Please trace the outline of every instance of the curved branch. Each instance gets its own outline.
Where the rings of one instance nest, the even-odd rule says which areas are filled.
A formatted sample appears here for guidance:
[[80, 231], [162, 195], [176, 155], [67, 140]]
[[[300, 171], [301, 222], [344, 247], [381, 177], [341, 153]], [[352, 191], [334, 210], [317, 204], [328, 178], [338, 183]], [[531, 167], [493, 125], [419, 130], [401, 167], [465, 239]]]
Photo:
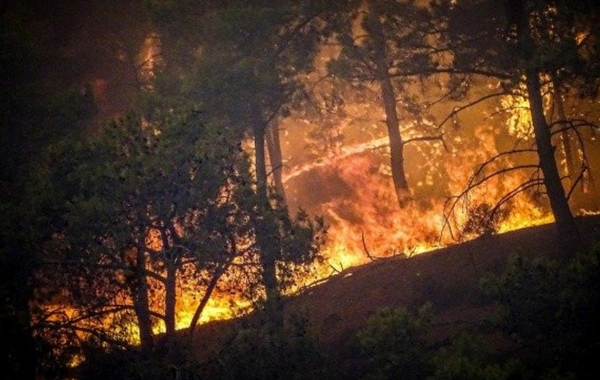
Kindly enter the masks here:
[[571, 186], [567, 195], [567, 199], [568, 201], [571, 197], [577, 185], [582, 181], [585, 174], [585, 173], [589, 171], [589, 168], [584, 164], [583, 168], [579, 172], [578, 176]]
[[464, 75], [475, 75], [493, 78], [509, 80], [513, 78], [511, 75], [503, 73], [486, 70], [477, 69], [461, 70], [453, 68], [433, 68], [435, 69], [423, 70], [405, 71], [403, 72], [399, 70], [396, 74], [392, 75], [392, 77], [407, 77], [428, 75], [441, 74]]
[[[451, 217], [460, 201], [467, 198], [469, 193], [474, 189], [480, 186], [492, 178], [511, 172], [518, 170], [529, 169], [535, 169], [539, 172], [539, 165], [520, 165], [508, 168], [497, 170], [490, 174], [480, 177], [482, 174], [486, 166], [505, 155], [513, 153], [523, 153], [533, 151], [532, 148], [512, 151], [502, 152], [487, 160], [477, 168], [474, 173], [469, 179], [466, 186], [460, 194], [448, 198], [444, 205], [444, 221], [440, 233], [440, 240], [446, 228], [448, 230], [452, 239], [456, 239], [452, 227]], [[500, 199], [492, 211], [495, 213], [500, 205], [503, 204], [518, 194], [529, 188], [542, 183], [540, 178], [534, 178], [517, 187], [518, 191], [515, 193], [515, 189], [511, 190], [507, 195]]]
[[575, 130], [579, 128], [583, 128], [587, 127], [591, 129], [594, 133], [600, 132], [600, 125], [591, 122], [585, 119], [569, 119], [565, 120], [557, 120], [548, 125], [551, 129], [557, 125], [566, 125], [568, 126], [552, 131], [552, 135], [559, 133], [570, 130]]
[[367, 247], [363, 231], [361, 229], [361, 238], [364, 251], [367, 257], [372, 261], [383, 259], [385, 257], [373, 256], [371, 255]]
[[437, 140], [441, 141], [442, 144], [447, 152], [449, 152], [449, 150], [443, 137], [443, 133], [438, 136], [422, 136], [408, 139], [404, 141], [404, 145], [414, 142], [425, 141], [433, 141]]
[[43, 327], [43, 328], [55, 330], [66, 329], [70, 330], [74, 332], [80, 332], [89, 334], [94, 336], [100, 340], [106, 343], [119, 347], [126, 348], [131, 346], [129, 344], [120, 340], [109, 337], [105, 332], [95, 329], [86, 327], [78, 326], [73, 326], [51, 325], [50, 324]]
[[452, 120], [457, 117], [459, 113], [474, 106], [487, 100], [491, 99], [495, 97], [506, 95], [504, 91], [499, 93], [495, 93], [486, 95], [473, 101], [472, 101], [465, 105], [456, 107], [453, 110], [438, 126], [439, 129], [444, 125], [450, 120]]
[[538, 178], [536, 179], [531, 179], [519, 185], [515, 188], [502, 197], [496, 204], [492, 211], [493, 216], [501, 206], [513, 198], [517, 195], [525, 191], [530, 188], [541, 186], [543, 185], [543, 179]]
[[479, 165], [478, 168], [471, 177], [475, 177], [475, 176], [479, 175], [480, 172], [484, 170], [486, 166], [490, 164], [504, 156], [515, 154], [528, 153], [534, 153], [538, 150], [532, 148], [530, 149], [515, 149], [508, 151], [499, 152], [499, 153], [491, 157]]
[[[467, 191], [479, 186], [491, 179], [491, 178], [517, 170], [528, 169], [539, 169], [539, 165], [529, 164], [531, 165], [520, 165], [508, 168], [501, 169], [494, 172], [490, 174], [484, 176], [476, 181], [473, 177], [473, 181], [469, 180], [469, 186]], [[460, 194], [464, 195], [464, 192]]]

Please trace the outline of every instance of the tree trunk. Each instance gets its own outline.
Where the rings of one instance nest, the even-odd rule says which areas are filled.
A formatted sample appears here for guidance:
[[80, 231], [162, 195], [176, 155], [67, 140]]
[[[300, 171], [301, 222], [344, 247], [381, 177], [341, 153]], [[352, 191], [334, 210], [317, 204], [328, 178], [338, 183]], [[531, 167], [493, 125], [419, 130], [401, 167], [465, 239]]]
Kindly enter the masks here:
[[408, 184], [404, 169], [404, 144], [400, 132], [396, 108], [396, 100], [391, 82], [389, 78], [380, 82], [386, 115], [386, 122], [390, 146], [390, 156], [393, 181], [399, 203], [402, 205], [407, 201], [409, 196], [408, 189]]
[[[588, 179], [585, 173], [578, 172], [577, 165], [579, 159], [577, 154], [574, 150], [569, 132], [566, 128], [568, 123], [561, 123], [561, 127], [563, 130], [561, 133], [561, 140], [567, 168], [567, 175], [569, 178], [569, 185], [573, 186], [578, 176], [582, 175], [581, 182], [581, 192], [586, 193], [588, 189], [587, 190]], [[559, 120], [566, 120], [566, 116], [564, 106], [564, 102], [560, 90], [559, 85], [555, 84], [554, 86], [555, 92], [555, 99]]]
[[530, 109], [535, 135], [536, 146], [541, 168], [544, 178], [544, 182], [556, 224], [559, 233], [560, 243], [565, 249], [571, 249], [575, 248], [579, 237], [578, 230], [572, 213], [568, 204], [561, 181], [554, 154], [554, 147], [551, 140], [551, 131], [545, 118], [538, 72], [533, 68], [528, 68], [525, 73], [527, 90], [530, 104]]
[[279, 129], [274, 126], [272, 126], [266, 129], [266, 139], [269, 157], [269, 159], [271, 166], [274, 180], [275, 188], [277, 192], [278, 202], [280, 202], [280, 206], [286, 206], [286, 201], [285, 192], [283, 184], [282, 173], [283, 163], [281, 149], [281, 145], [279, 133]]
[[275, 228], [272, 222], [271, 207], [269, 203], [267, 191], [266, 159], [265, 150], [265, 126], [259, 126], [255, 128], [255, 144], [258, 210], [258, 215], [255, 221], [256, 237], [258, 246], [261, 254], [262, 278], [265, 289], [266, 296], [265, 305], [266, 311], [271, 323], [277, 326], [283, 326], [283, 319], [281, 301], [276, 273], [276, 261], [278, 246]]
[[374, 45], [375, 52], [376, 74], [381, 90], [386, 119], [386, 123], [390, 147], [390, 162], [394, 187], [400, 206], [403, 206], [409, 200], [408, 184], [404, 168], [404, 143], [401, 135], [395, 93], [388, 71], [388, 66], [386, 56], [386, 48], [385, 39], [379, 18], [379, 13], [374, 2], [369, 2], [369, 12], [370, 24], [372, 28], [371, 35]]
[[136, 261], [136, 273], [135, 271], [132, 287], [132, 291], [134, 308], [138, 322], [140, 342], [141, 348], [143, 352], [150, 352], [154, 345], [151, 320], [150, 315], [150, 306], [148, 296], [148, 287], [145, 269], [145, 251], [140, 247], [138, 247]]
[[236, 256], [232, 255], [223, 266], [216, 269], [209, 283], [201, 300], [196, 309], [189, 326], [188, 331], [188, 347], [192, 347], [194, 333], [203, 311], [208, 303], [209, 300], [220, 279], [230, 266]]
[[[560, 125], [563, 130], [561, 133], [561, 140], [567, 169], [567, 173], [566, 173], [570, 180], [571, 185], [575, 178], [575, 159], [573, 155], [573, 151], [569, 134], [569, 131], [564, 127], [568, 126], [563, 122], [561, 122]], [[554, 81], [554, 102], [556, 106], [558, 115], [558, 119], [562, 121], [566, 120], [566, 118], [562, 96], [559, 85]]]
[[531, 35], [529, 13], [526, 2], [511, 1], [511, 12], [516, 28], [520, 56], [524, 65], [523, 69], [530, 106], [530, 110], [535, 136], [536, 147], [540, 166], [544, 179], [544, 183], [555, 221], [558, 234], [559, 244], [564, 251], [572, 251], [578, 248], [579, 235], [575, 220], [569, 206], [562, 184], [554, 153], [555, 149], [552, 143], [551, 131], [545, 117], [541, 87], [538, 69], [531, 58], [531, 54], [537, 50], [533, 39]]
[[166, 260], [166, 270], [165, 293], [165, 326], [167, 343], [170, 344], [175, 336], [176, 324], [175, 316], [176, 308], [176, 264], [170, 260]]

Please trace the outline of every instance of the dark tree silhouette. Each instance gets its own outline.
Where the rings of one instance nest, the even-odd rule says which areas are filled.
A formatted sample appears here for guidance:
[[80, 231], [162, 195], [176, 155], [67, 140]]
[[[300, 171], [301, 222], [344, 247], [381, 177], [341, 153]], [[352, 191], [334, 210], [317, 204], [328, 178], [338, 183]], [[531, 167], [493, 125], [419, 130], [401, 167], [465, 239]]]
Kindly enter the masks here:
[[[404, 156], [404, 148], [408, 142], [436, 140], [442, 139], [440, 133], [421, 126], [423, 137], [408, 139], [402, 132], [402, 112], [414, 117], [423, 115], [415, 115], [414, 101], [409, 94], [411, 85], [430, 74], [437, 67], [438, 51], [435, 45], [435, 28], [427, 8], [410, 0], [397, 2], [368, 1], [364, 7], [362, 3], [349, 1], [346, 8], [338, 11], [337, 18], [334, 22], [338, 42], [341, 46], [341, 53], [328, 64], [330, 74], [358, 83], [367, 84], [375, 83], [379, 90], [384, 111], [390, 150], [390, 161], [393, 183], [400, 205], [405, 204], [410, 198], [410, 190], [405, 171]], [[357, 32], [357, 26], [360, 21], [361, 30]]]
[[[548, 122], [549, 116], [544, 108], [544, 97], [548, 96], [553, 77], [559, 77], [561, 86], [570, 86], [583, 96], [595, 96], [598, 79], [597, 65], [592, 57], [599, 51], [587, 45], [586, 40], [596, 40], [595, 30], [591, 22], [598, 18], [597, 7], [592, 5], [588, 7], [561, 1], [512, 1], [498, 2], [483, 0], [456, 2], [437, 2], [437, 8], [446, 26], [446, 43], [453, 56], [451, 69], [455, 83], [466, 90], [479, 78], [500, 83], [501, 91], [486, 95], [470, 104], [507, 93], [522, 93], [529, 101], [529, 107], [535, 139], [535, 150], [539, 160], [539, 168], [542, 178], [523, 185], [517, 192], [542, 183], [548, 197], [560, 237], [560, 241], [566, 250], [575, 247], [578, 240], [577, 227], [568, 203], [568, 194], [564, 190], [555, 155], [555, 146], [552, 137], [557, 131], [551, 128], [557, 124]], [[453, 111], [452, 117], [467, 107]], [[593, 124], [595, 120], [588, 120], [588, 125]]]

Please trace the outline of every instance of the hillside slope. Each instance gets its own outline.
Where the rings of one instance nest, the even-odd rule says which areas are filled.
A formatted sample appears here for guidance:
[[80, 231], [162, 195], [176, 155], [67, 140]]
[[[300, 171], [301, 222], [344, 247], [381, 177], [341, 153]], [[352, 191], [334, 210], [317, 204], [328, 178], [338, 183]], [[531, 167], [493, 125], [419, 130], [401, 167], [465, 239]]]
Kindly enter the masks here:
[[[517, 253], [529, 257], [540, 255], [559, 256], [553, 223], [492, 236], [485, 236], [471, 241], [426, 253], [408, 259], [398, 257], [378, 260], [366, 265], [348, 269], [319, 285], [309, 289], [287, 300], [285, 307], [287, 316], [301, 313], [307, 317], [310, 333], [318, 342], [327, 356], [327, 361], [336, 365], [338, 374], [351, 379], [355, 370], [357, 351], [356, 332], [364, 326], [370, 316], [383, 307], [404, 307], [414, 310], [428, 301], [432, 304], [435, 312], [432, 339], [442, 341], [460, 332], [479, 325], [492, 315], [497, 306], [481, 296], [479, 283], [482, 276], [491, 273], [498, 273], [503, 270], [510, 255]], [[199, 353], [209, 351], [220, 345], [228, 334], [223, 333], [235, 325], [237, 321], [221, 321], [200, 326], [196, 339], [196, 347]], [[600, 216], [578, 218], [581, 229], [584, 244], [589, 244], [600, 237]]]

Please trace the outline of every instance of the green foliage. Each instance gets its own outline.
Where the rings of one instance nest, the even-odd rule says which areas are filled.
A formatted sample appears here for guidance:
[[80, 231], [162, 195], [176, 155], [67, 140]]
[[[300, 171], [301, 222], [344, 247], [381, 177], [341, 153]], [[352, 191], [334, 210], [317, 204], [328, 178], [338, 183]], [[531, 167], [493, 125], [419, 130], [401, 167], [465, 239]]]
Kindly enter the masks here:
[[[57, 159], [58, 169], [55, 173], [54, 184], [68, 188], [65, 221], [69, 227], [77, 229], [83, 228], [75, 234], [81, 243], [88, 244], [99, 238], [110, 239], [117, 247], [136, 246], [136, 239], [146, 234], [149, 226], [166, 227], [176, 222], [189, 231], [183, 238], [191, 243], [204, 237], [196, 235], [207, 232], [196, 223], [184, 223], [186, 215], [193, 210], [206, 214], [203, 220], [210, 220], [213, 224], [222, 219], [236, 201], [235, 194], [223, 194], [224, 186], [238, 185], [248, 181], [243, 152], [226, 130], [216, 130], [202, 124], [194, 111], [168, 113], [147, 127], [141, 127], [139, 117], [131, 116], [107, 126], [93, 143], [71, 144], [63, 149]], [[232, 195], [231, 202], [221, 203], [222, 196]]]
[[564, 268], [566, 280], [569, 286], [563, 286], [560, 293], [561, 307], [557, 315], [560, 325], [569, 332], [569, 350], [573, 350], [573, 354], [583, 360], [593, 360], [600, 350], [600, 328], [597, 322], [600, 318], [600, 292], [597, 287], [600, 282], [600, 243], [596, 244], [589, 252], [579, 255], [570, 262], [568, 266]]
[[521, 368], [517, 361], [509, 361], [502, 365], [494, 363], [493, 358], [493, 351], [489, 344], [477, 336], [468, 334], [462, 334], [452, 340], [451, 346], [442, 349], [432, 358], [432, 364], [435, 369], [433, 375], [427, 379], [444, 380], [506, 380], [510, 379], [521, 378]]
[[244, 328], [236, 332], [235, 338], [219, 352], [217, 357], [212, 360], [214, 366], [204, 368], [209, 372], [203, 374], [206, 378], [217, 379], [242, 379], [246, 380], [257, 379], [312, 379], [319, 378], [319, 370], [322, 364], [322, 359], [318, 346], [308, 331], [308, 320], [301, 314], [296, 314], [291, 317], [283, 330], [268, 324], [261, 327], [252, 327]]
[[[403, 1], [386, 4], [377, 4], [378, 20], [381, 24], [381, 32], [385, 42], [385, 54], [388, 58], [385, 63], [385, 73], [395, 70], [397, 78], [394, 82], [398, 90], [402, 89], [407, 91], [406, 84], [410, 82], [409, 76], [417, 74], [426, 75], [436, 64], [436, 58], [433, 50], [433, 46], [426, 42], [427, 34], [431, 27], [428, 23], [432, 16], [426, 8], [417, 5], [415, 1]], [[374, 18], [364, 17], [364, 9], [359, 9], [360, 3], [348, 2], [349, 9], [341, 9], [337, 15], [336, 30], [336, 37], [342, 48], [341, 54], [333, 60], [328, 63], [329, 70], [332, 74], [352, 80], [364, 81], [384, 79], [373, 69], [382, 63], [377, 54], [378, 34], [373, 24]], [[356, 33], [357, 20], [361, 20], [361, 26], [368, 33]]]
[[384, 309], [370, 319], [367, 327], [359, 332], [358, 337], [364, 352], [370, 360], [371, 367], [367, 377], [376, 379], [407, 378], [451, 380], [550, 379], [564, 379], [587, 378], [584, 369], [593, 366], [599, 352], [600, 332], [598, 326], [600, 293], [596, 287], [600, 277], [600, 245], [596, 245], [592, 250], [563, 262], [545, 257], [530, 259], [517, 255], [511, 257], [505, 271], [499, 275], [482, 278], [483, 291], [498, 302], [502, 310], [497, 322], [458, 335], [439, 348], [424, 344], [422, 337], [429, 331], [431, 315], [427, 308], [415, 316], [402, 309]]
[[[310, 66], [317, 50], [315, 44], [321, 37], [314, 31], [317, 15], [304, 11], [305, 4], [292, 1], [266, 2], [261, 1], [197, 2], [183, 1], [163, 3], [152, 1], [152, 10], [163, 42], [162, 49], [166, 59], [165, 69], [158, 77], [155, 94], [148, 101], [150, 105], [159, 101], [171, 104], [190, 102], [201, 105], [204, 118], [213, 125], [237, 130], [240, 136], [254, 135], [254, 146], [264, 147], [264, 133], [267, 128], [277, 129], [279, 118], [285, 116], [292, 106], [292, 101], [301, 87], [299, 74]], [[324, 229], [320, 220], [312, 221], [303, 213], [291, 218], [287, 209], [274, 200], [270, 205], [267, 199], [266, 157], [256, 148], [256, 194], [249, 194], [249, 203], [253, 203], [253, 210], [250, 214], [258, 249], [253, 259], [263, 280], [262, 285], [250, 281], [248, 288], [255, 297], [265, 292], [267, 300], [277, 303], [280, 291], [290, 287], [299, 273], [308, 270], [308, 265], [318, 257], [319, 237]], [[269, 154], [271, 168], [281, 168], [276, 154]], [[267, 139], [268, 148], [280, 152], [279, 140], [274, 138], [272, 143]], [[278, 192], [283, 193], [283, 187], [278, 179], [278, 169], [273, 174]]]
[[497, 277], [487, 278], [482, 281], [485, 291], [499, 302], [503, 309], [501, 324], [502, 329], [513, 337], [518, 343], [533, 342], [526, 350], [529, 357], [527, 364], [537, 373], [544, 373], [547, 378], [569, 378], [572, 374], [583, 375], [580, 370], [591, 364], [599, 352], [600, 332], [597, 323], [600, 314], [598, 307], [600, 296], [597, 286], [600, 276], [600, 245], [565, 262], [546, 258], [526, 259], [520, 256], [513, 256], [510, 260], [506, 271]]
[[[174, 327], [175, 298], [181, 295], [182, 289], [197, 291], [204, 289], [210, 281], [223, 275], [234, 258], [250, 252], [252, 248], [237, 250], [237, 244], [250, 238], [251, 229], [247, 224], [253, 203], [246, 197], [252, 186], [247, 158], [231, 130], [210, 127], [202, 122], [200, 113], [193, 110], [174, 109], [164, 113], [156, 113], [153, 120], [144, 124], [141, 117], [133, 115], [108, 123], [93, 139], [71, 141], [55, 145], [49, 155], [53, 167], [47, 168], [45, 178], [46, 190], [54, 196], [50, 211], [52, 229], [45, 245], [44, 265], [39, 278], [43, 281], [34, 301], [41, 303], [61, 304], [76, 307], [78, 312], [72, 318], [64, 313], [57, 313], [54, 320], [49, 321], [41, 308], [37, 317], [44, 336], [66, 350], [69, 344], [79, 345], [79, 340], [72, 332], [82, 328], [109, 346], [132, 344], [131, 326], [140, 326], [140, 337], [152, 335], [152, 325], [164, 323], [172, 335]], [[152, 343], [146, 339], [141, 342], [148, 347]]]
[[176, 379], [176, 375], [181, 373], [180, 367], [175, 365], [167, 358], [163, 355], [153, 354], [143, 354], [137, 350], [133, 349], [129, 349], [125, 350], [121, 349], [107, 350], [97, 347], [86, 347], [86, 356], [88, 359], [76, 369], [77, 379], [82, 380], [103, 380], [107, 379], [120, 380], [153, 380]]
[[279, 257], [277, 257], [278, 263], [278, 274], [281, 291], [285, 292], [295, 285], [298, 285], [298, 280], [300, 279], [305, 281], [314, 269], [314, 264], [323, 260], [320, 249], [326, 238], [327, 233], [327, 229], [323, 218], [312, 218], [305, 212], [301, 209], [294, 218], [290, 216], [285, 208], [279, 215], [279, 224], [278, 228], [281, 248]]
[[358, 332], [357, 336], [365, 355], [369, 358], [373, 368], [370, 378], [377, 379], [392, 379], [400, 376], [404, 379], [423, 379], [429, 370], [426, 361], [427, 346], [423, 340], [423, 336], [431, 322], [431, 305], [425, 305], [419, 310], [418, 314], [414, 315], [403, 308], [398, 309], [384, 308], [370, 318], [366, 327]]
[[509, 260], [506, 271], [496, 278], [483, 278], [482, 283], [485, 292], [493, 297], [501, 304], [505, 306], [505, 315], [503, 319], [504, 329], [511, 334], [515, 333], [525, 338], [532, 338], [552, 331], [556, 329], [555, 319], [560, 306], [557, 302], [559, 296], [564, 285], [559, 270], [559, 266], [557, 262], [544, 257], [529, 260], [519, 255], [513, 255]]
[[[60, 345], [63, 353], [76, 353], [80, 342], [73, 333], [82, 327], [111, 350], [133, 344], [130, 328], [138, 325], [144, 351], [152, 346], [152, 336], [144, 341], [144, 331], [152, 335], [152, 326], [163, 323], [168, 328], [168, 317], [174, 313], [175, 302], [167, 302], [189, 291], [196, 292], [212, 288], [208, 284], [225, 277], [218, 285], [221, 291], [228, 290], [255, 300], [259, 288], [261, 263], [256, 244], [257, 226], [252, 221], [261, 218], [270, 222], [270, 244], [278, 247], [277, 265], [279, 285], [283, 288], [291, 287], [299, 274], [310, 272], [312, 263], [319, 258], [319, 249], [325, 233], [324, 221], [311, 219], [304, 211], [292, 218], [285, 209], [275, 208], [265, 216], [261, 214], [247, 155], [241, 147], [239, 130], [203, 123], [204, 114], [190, 109], [173, 109], [163, 113], [155, 112], [151, 121], [143, 122], [141, 116], [131, 115], [109, 123], [90, 140], [81, 140], [54, 145], [50, 155], [53, 166], [46, 171], [45, 184], [53, 195], [51, 232], [45, 258], [50, 264], [42, 268], [44, 287], [37, 300], [42, 304], [51, 298], [78, 308], [74, 318], [58, 312], [56, 321], [43, 320], [43, 309], [38, 310], [43, 333], [51, 344]], [[282, 344], [302, 350], [287, 334]], [[231, 266], [235, 259], [244, 265]], [[167, 330], [168, 338], [174, 338], [174, 333]], [[109, 352], [106, 360], [113, 358]]]
[[267, 124], [286, 112], [299, 89], [298, 74], [311, 66], [313, 58], [317, 50], [316, 42], [322, 37], [314, 32], [315, 14], [304, 8], [307, 4], [291, 1], [265, 2], [260, 1], [202, 2], [179, 1], [167, 3], [151, 1], [153, 15], [163, 42], [163, 52], [166, 59], [166, 69], [159, 77], [156, 88], [162, 100], [169, 99], [174, 102], [186, 102], [191, 99], [202, 105], [208, 119], [216, 123], [227, 124], [246, 131]]
[[565, 262], [545, 257], [530, 259], [517, 255], [511, 256], [505, 271], [499, 275], [484, 277], [481, 282], [485, 293], [497, 301], [502, 308], [497, 324], [513, 344], [507, 350], [495, 345], [492, 336], [497, 333], [478, 335], [474, 334], [460, 335], [434, 355], [431, 363], [434, 369], [433, 379], [565, 379], [586, 378], [581, 368], [590, 367], [597, 356], [600, 336], [597, 326], [599, 293], [596, 285], [600, 279], [600, 248], [596, 247]]

